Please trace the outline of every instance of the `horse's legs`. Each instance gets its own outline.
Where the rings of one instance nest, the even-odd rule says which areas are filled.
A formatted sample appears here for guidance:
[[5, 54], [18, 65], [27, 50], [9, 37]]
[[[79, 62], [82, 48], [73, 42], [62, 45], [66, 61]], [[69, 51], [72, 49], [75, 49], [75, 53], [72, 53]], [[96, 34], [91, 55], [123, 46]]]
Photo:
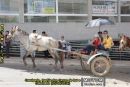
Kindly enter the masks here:
[[60, 60], [61, 69], [65, 68], [64, 67], [63, 61], [64, 61], [65, 56], [63, 52], [60, 52], [60, 56], [59, 60]]
[[58, 65], [58, 60], [55, 56], [54, 61], [55, 59], [55, 67], [53, 68], [57, 69], [58, 68], [57, 63]]
[[35, 51], [33, 51], [31, 55], [32, 62], [33, 64], [33, 68], [36, 68], [35, 59]]
[[55, 60], [55, 64], [54, 69], [57, 69], [58, 68], [57, 63], [58, 65], [58, 59], [55, 54], [53, 50], [48, 50], [50, 54], [54, 59]]
[[[61, 67], [60, 68], [61, 72], [62, 70], [64, 67], [64, 66], [63, 62], [65, 57], [65, 53], [61, 51], [57, 52], [59, 51], [56, 51], [57, 58], [59, 59]], [[58, 49], [63, 49], [62, 43], [59, 41], [58, 42]]]
[[60, 70], [61, 72], [64, 67], [63, 61], [64, 61], [65, 56], [64, 52], [59, 52], [55, 51], [55, 53], [57, 61], [59, 60], [60, 64]]
[[35, 59], [35, 57], [31, 57], [33, 65], [33, 68], [36, 68]]
[[26, 51], [23, 57], [23, 62], [26, 67], [27, 65], [26, 59], [27, 55], [27, 53], [29, 52]]

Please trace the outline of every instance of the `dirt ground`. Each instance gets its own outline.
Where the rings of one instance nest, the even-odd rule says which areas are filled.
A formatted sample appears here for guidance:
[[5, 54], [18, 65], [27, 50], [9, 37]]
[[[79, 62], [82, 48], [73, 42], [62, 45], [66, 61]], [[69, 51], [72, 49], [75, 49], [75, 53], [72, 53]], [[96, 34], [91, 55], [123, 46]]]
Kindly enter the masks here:
[[[25, 82], [25, 79], [49, 79], [47, 78], [52, 79], [74, 79], [89, 78], [94, 77], [91, 72], [92, 71], [82, 71], [82, 69], [80, 65], [80, 61], [77, 59], [66, 59], [64, 63], [65, 68], [64, 69], [62, 72], [58, 70], [54, 72], [52, 72], [53, 66], [54, 66], [54, 62], [53, 59], [49, 58], [50, 59], [40, 58], [36, 58], [36, 62], [37, 68], [35, 69], [32, 68], [32, 63], [29, 57], [27, 60], [28, 64], [28, 65], [26, 68], [23, 64], [23, 63], [22, 59], [18, 57], [10, 57], [12, 58], [5, 59], [5, 60], [4, 64], [0, 64], [0, 87], [52, 87], [51, 85], [40, 85], [36, 86], [34, 83], [30, 82]], [[105, 77], [106, 81], [106, 86], [104, 87], [130, 87], [130, 61], [118, 61], [112, 60], [112, 67], [110, 73]], [[71, 85], [64, 85], [63, 87], [81, 87], [81, 82], [72, 82]], [[58, 86], [55, 87], [62, 87], [60, 86], [60, 85]], [[54, 87], [56, 86], [54, 85], [52, 86]], [[94, 87], [93, 85], [92, 87]], [[98, 87], [100, 87], [99, 85]]]

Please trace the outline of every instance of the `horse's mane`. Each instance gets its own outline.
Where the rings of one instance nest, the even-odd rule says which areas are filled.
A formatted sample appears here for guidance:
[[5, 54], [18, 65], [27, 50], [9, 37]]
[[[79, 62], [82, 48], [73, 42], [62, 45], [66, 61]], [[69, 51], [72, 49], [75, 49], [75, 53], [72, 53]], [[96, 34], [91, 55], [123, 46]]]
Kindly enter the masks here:
[[29, 35], [29, 33], [21, 29], [20, 29], [23, 35]]

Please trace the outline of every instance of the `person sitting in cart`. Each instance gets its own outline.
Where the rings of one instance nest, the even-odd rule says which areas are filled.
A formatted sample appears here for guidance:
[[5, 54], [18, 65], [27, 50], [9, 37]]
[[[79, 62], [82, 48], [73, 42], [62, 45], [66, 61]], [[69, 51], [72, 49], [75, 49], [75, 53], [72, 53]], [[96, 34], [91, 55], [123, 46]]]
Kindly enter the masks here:
[[99, 37], [101, 40], [102, 43], [103, 41], [103, 32], [101, 31], [98, 32]]
[[89, 54], [91, 55], [96, 54], [99, 49], [101, 44], [101, 40], [97, 34], [95, 34], [94, 38], [91, 43], [92, 44], [87, 45], [83, 50], [85, 53], [86, 54], [90, 55]]
[[103, 39], [103, 43], [104, 49], [105, 51], [109, 51], [112, 47], [113, 45], [114, 47], [114, 43], [112, 38], [109, 34], [108, 36], [108, 31], [106, 30], [102, 33], [104, 34], [103, 37], [104, 35]]

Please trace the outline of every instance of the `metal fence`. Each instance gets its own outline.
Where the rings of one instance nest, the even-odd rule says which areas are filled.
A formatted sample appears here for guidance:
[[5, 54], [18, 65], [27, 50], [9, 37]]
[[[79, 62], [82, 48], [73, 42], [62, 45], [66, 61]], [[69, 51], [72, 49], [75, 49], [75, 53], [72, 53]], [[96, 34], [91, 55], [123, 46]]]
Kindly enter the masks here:
[[[130, 60], [130, 49], [128, 49], [124, 51], [120, 51], [118, 50], [118, 46], [114, 46], [114, 48], [113, 46], [110, 52], [109, 51], [110, 55], [110, 58], [113, 60]], [[76, 40], [78, 41], [68, 41], [71, 45], [72, 47], [72, 51], [78, 50], [83, 48], [84, 47], [88, 44], [88, 41], [82, 41], [78, 40], [80, 41]], [[16, 56], [20, 57], [20, 44], [18, 41], [17, 43], [13, 43], [11, 46], [10, 51], [10, 55], [12, 56]], [[39, 52], [36, 51], [36, 57], [44, 57], [44, 52], [43, 51]], [[4, 51], [5, 53], [5, 50]]]

